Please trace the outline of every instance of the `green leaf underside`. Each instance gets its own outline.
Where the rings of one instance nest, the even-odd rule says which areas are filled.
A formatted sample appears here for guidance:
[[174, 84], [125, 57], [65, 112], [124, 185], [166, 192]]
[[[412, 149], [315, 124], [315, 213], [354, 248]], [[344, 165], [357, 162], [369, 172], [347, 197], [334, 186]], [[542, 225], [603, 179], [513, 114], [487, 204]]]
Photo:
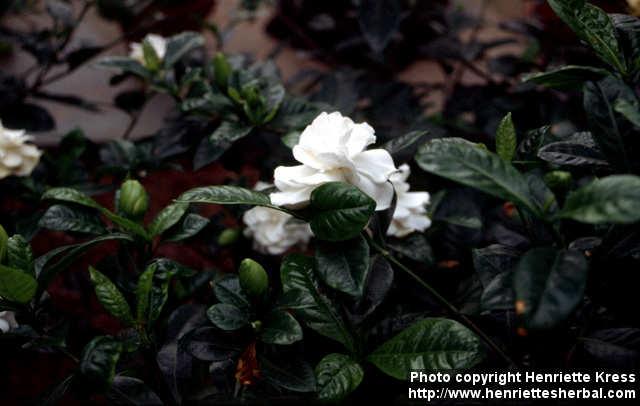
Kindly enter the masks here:
[[359, 386], [364, 376], [364, 372], [361, 366], [349, 356], [335, 353], [326, 356], [320, 361], [316, 367], [315, 371], [318, 390], [318, 398], [324, 401], [335, 402], [342, 400]]

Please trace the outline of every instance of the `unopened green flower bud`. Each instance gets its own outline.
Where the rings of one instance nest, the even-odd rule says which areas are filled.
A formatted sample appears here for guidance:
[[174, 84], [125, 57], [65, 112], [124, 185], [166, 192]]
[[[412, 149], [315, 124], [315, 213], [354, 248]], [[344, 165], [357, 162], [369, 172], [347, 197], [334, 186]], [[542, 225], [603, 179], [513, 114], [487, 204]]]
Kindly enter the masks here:
[[136, 180], [127, 180], [122, 185], [120, 189], [119, 202], [119, 208], [122, 213], [131, 218], [141, 218], [147, 211], [149, 204], [149, 198], [147, 193], [143, 186]]
[[0, 265], [4, 261], [6, 256], [7, 250], [8, 240], [8, 236], [4, 228], [0, 224]]
[[232, 69], [225, 56], [221, 53], [217, 53], [213, 60], [215, 81], [218, 86], [222, 89], [227, 89], [230, 75], [231, 75]]
[[250, 297], [260, 297], [267, 291], [269, 282], [268, 275], [262, 265], [252, 259], [246, 258], [241, 262], [239, 270], [239, 281], [242, 288]]
[[572, 181], [572, 176], [570, 172], [557, 170], [548, 173], [544, 175], [544, 180], [548, 187], [554, 190], [563, 190], [568, 189]]
[[224, 229], [219, 235], [217, 241], [219, 246], [227, 246], [232, 244], [236, 242], [240, 235], [240, 229]]

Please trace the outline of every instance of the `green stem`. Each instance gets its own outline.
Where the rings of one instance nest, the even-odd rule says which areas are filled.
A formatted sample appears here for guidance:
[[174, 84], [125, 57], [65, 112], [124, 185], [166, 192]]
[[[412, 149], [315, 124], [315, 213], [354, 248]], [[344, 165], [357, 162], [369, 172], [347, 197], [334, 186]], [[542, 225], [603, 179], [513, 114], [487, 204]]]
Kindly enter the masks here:
[[380, 246], [365, 233], [365, 237], [368, 241], [370, 245], [386, 259], [411, 277], [427, 291], [444, 308], [454, 315], [481, 338], [487, 345], [491, 349], [507, 363], [511, 366], [516, 366], [515, 362], [485, 333], [468, 317], [462, 313], [450, 302], [439, 293], [435, 289], [398, 260], [387, 250]]

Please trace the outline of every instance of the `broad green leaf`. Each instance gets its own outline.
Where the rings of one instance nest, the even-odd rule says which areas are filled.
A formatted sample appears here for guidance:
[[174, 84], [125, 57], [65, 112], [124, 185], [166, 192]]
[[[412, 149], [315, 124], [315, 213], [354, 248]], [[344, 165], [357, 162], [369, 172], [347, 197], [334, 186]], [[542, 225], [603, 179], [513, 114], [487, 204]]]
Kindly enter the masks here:
[[609, 75], [609, 72], [603, 69], [587, 66], [567, 65], [549, 71], [529, 74], [523, 76], [522, 81], [533, 83], [551, 88], [563, 90], [577, 90], [581, 89], [585, 82], [597, 80]]
[[263, 356], [258, 358], [258, 363], [265, 380], [274, 385], [295, 392], [314, 392], [316, 389], [316, 382], [314, 372], [311, 366], [303, 359], [297, 359], [289, 360], [281, 358], [270, 360]]
[[6, 266], [0, 265], [0, 297], [12, 302], [23, 303], [28, 303], [35, 295], [37, 287], [37, 282], [32, 276], [24, 271]]
[[316, 269], [319, 276], [327, 285], [337, 290], [348, 294], [357, 298], [361, 297], [367, 277], [369, 268], [369, 246], [364, 237], [359, 236], [355, 239], [338, 243], [321, 242], [316, 246], [315, 259]]
[[134, 320], [131, 314], [130, 308], [125, 298], [116, 286], [108, 278], [93, 267], [89, 267], [90, 277], [99, 301], [108, 312], [127, 325], [131, 325], [134, 324]]
[[470, 368], [482, 361], [485, 355], [483, 344], [473, 332], [461, 324], [453, 320], [440, 318], [429, 318], [418, 321], [380, 346], [369, 355], [368, 360], [378, 367], [383, 372], [397, 379], [407, 379], [411, 370], [423, 370], [432, 371]]
[[163, 405], [162, 401], [155, 392], [154, 392], [140, 379], [122, 375], [119, 375], [114, 378], [110, 391], [105, 395], [110, 404], [123, 405], [143, 405], [152, 406]]
[[591, 132], [595, 141], [602, 152], [607, 158], [608, 163], [622, 171], [627, 172], [631, 164], [631, 159], [628, 155], [628, 149], [624, 142], [628, 135], [627, 131], [632, 130], [629, 125], [615, 109], [615, 105], [623, 100], [632, 105], [637, 104], [635, 92], [622, 81], [613, 77], [608, 77], [598, 82], [590, 82], [585, 85], [583, 101]]
[[570, 193], [567, 198], [564, 206], [558, 215], [562, 218], [568, 218], [578, 221], [591, 224], [614, 223], [632, 223], [640, 221], [640, 177], [632, 175], [612, 175], [594, 181]]
[[564, 140], [550, 143], [543, 146], [539, 149], [537, 154], [540, 159], [557, 165], [566, 166], [586, 166], [603, 167], [608, 166], [606, 159], [599, 150], [590, 132], [579, 132]]
[[102, 214], [114, 223], [126, 230], [131, 232], [145, 239], [150, 239], [144, 227], [130, 220], [116, 214], [101, 206], [92, 199], [81, 192], [70, 188], [51, 188], [42, 195], [42, 200], [55, 200], [73, 203], [99, 210]]
[[152, 264], [139, 276], [136, 292], [137, 307], [136, 310], [137, 319], [138, 323], [146, 323], [149, 318], [149, 312], [151, 291], [153, 286], [153, 279], [157, 268], [157, 264]]
[[207, 317], [214, 325], [223, 330], [228, 331], [237, 330], [248, 325], [249, 321], [249, 315], [246, 310], [241, 309], [233, 305], [224, 303], [220, 303], [212, 306], [207, 310]]
[[53, 205], [43, 214], [38, 223], [39, 227], [57, 231], [67, 231], [101, 235], [107, 231], [94, 213], [90, 213], [83, 210], [76, 209], [63, 205]]
[[159, 212], [152, 222], [148, 227], [149, 233], [152, 238], [162, 234], [171, 227], [180, 221], [180, 220], [188, 208], [188, 203], [174, 203], [167, 206]]
[[250, 303], [248, 298], [245, 293], [241, 288], [238, 276], [234, 274], [235, 275], [228, 275], [215, 282], [214, 287], [214, 292], [217, 298], [221, 303], [230, 304], [242, 309], [250, 309]]
[[[37, 258], [34, 264], [35, 274], [38, 280], [41, 289], [45, 289], [54, 276], [60, 271], [68, 268], [71, 263], [79, 256], [87, 252], [90, 247], [105, 241], [115, 240], [128, 241], [130, 242], [134, 240], [130, 235], [121, 233], [113, 233], [96, 238], [82, 243], [64, 246], [55, 249], [48, 252], [48, 253]], [[61, 258], [54, 262], [57, 257]]]
[[329, 241], [342, 241], [354, 238], [360, 234], [374, 213], [376, 205], [375, 201], [354, 186], [340, 182], [331, 182], [321, 185], [312, 191], [310, 201], [311, 215], [310, 226], [315, 236], [319, 239]]
[[416, 159], [419, 166], [426, 171], [480, 190], [496, 197], [511, 201], [539, 216], [542, 212], [542, 208], [536, 205], [527, 184], [526, 178], [510, 164], [498, 156], [463, 139], [457, 138], [435, 139], [424, 145], [418, 152]]
[[175, 232], [171, 234], [166, 236], [165, 241], [175, 242], [184, 240], [188, 238], [192, 237], [196, 235], [206, 227], [209, 223], [209, 219], [194, 213], [190, 213], [185, 216], [182, 220], [182, 222], [178, 225], [179, 229]]
[[34, 273], [33, 253], [30, 245], [21, 235], [17, 234], [7, 239], [7, 258], [6, 262], [8, 266], [30, 274]]
[[77, 190], [70, 188], [66, 188], [62, 187], [60, 188], [53, 188], [46, 191], [42, 196], [42, 200], [54, 200], [68, 202], [77, 204], [99, 210], [105, 209], [95, 201], [83, 193]]
[[640, 127], [640, 107], [636, 99], [619, 99], [614, 102], [614, 110], [622, 115], [636, 127]]
[[149, 235], [143, 226], [136, 222], [126, 218], [118, 215], [106, 209], [103, 209], [102, 212], [105, 216], [115, 224], [119, 226], [124, 230], [132, 233], [146, 240], [150, 240], [151, 239]]
[[500, 122], [497, 130], [495, 142], [496, 142], [496, 152], [505, 162], [511, 162], [515, 154], [517, 142], [515, 127], [514, 126], [511, 113], [508, 113]]
[[640, 72], [640, 20], [636, 16], [625, 14], [610, 14], [618, 35], [619, 41], [622, 45], [630, 76], [636, 83]]
[[325, 336], [340, 342], [348, 349], [353, 349], [353, 339], [344, 321], [329, 299], [322, 294], [317, 280], [314, 273], [314, 262], [312, 258], [301, 255], [293, 254], [284, 258], [281, 268], [281, 279], [285, 298], [281, 299], [285, 302], [284, 307], [292, 310], [310, 328]]
[[364, 372], [361, 366], [349, 356], [342, 354], [333, 353], [323, 357], [316, 367], [315, 372], [318, 389], [318, 398], [323, 401], [332, 402], [339, 402], [356, 389], [360, 384], [364, 376]]
[[130, 73], [143, 78], [150, 78], [150, 74], [148, 70], [141, 64], [139, 62], [128, 57], [123, 57], [116, 56], [104, 58], [97, 62], [96, 66], [103, 68], [115, 70], [126, 73]]
[[426, 266], [431, 266], [435, 261], [434, 253], [431, 246], [425, 236], [419, 233], [415, 233], [401, 239], [387, 243], [389, 248], [402, 256], [423, 264]]
[[183, 193], [176, 201], [190, 203], [201, 203], [220, 204], [224, 205], [229, 204], [243, 204], [276, 208], [278, 207], [272, 206], [268, 195], [263, 193], [235, 186], [212, 186], [196, 188]]
[[583, 0], [548, 0], [549, 4], [555, 12], [576, 34], [581, 39], [589, 44], [600, 59], [601, 59], [623, 74], [627, 72], [626, 64], [616, 37], [615, 29], [612, 21], [608, 15], [604, 11], [597, 7], [590, 4]]
[[112, 337], [106, 336], [98, 336], [86, 345], [82, 353], [80, 360], [80, 371], [83, 376], [100, 389], [105, 390], [110, 387], [114, 379], [116, 366], [123, 349], [121, 343]]
[[484, 286], [480, 300], [480, 307], [483, 312], [502, 311], [513, 311], [515, 300], [512, 278], [514, 273], [510, 272], [505, 272], [497, 275]]
[[588, 263], [582, 253], [575, 251], [558, 251], [549, 247], [538, 247], [527, 251], [516, 266], [513, 278], [513, 284], [515, 295], [515, 304], [516, 312], [523, 316], [527, 327], [533, 329], [548, 329], [556, 326], [565, 320], [582, 300], [587, 280]]
[[246, 136], [252, 131], [253, 127], [240, 122], [223, 121], [213, 133], [208, 137], [202, 140], [197, 152], [197, 156], [193, 160], [198, 163], [194, 168], [197, 170], [215, 161], [219, 158], [232, 146], [234, 142]]
[[267, 315], [263, 321], [262, 330], [260, 334], [260, 339], [264, 342], [270, 344], [288, 345], [303, 339], [303, 332], [301, 327], [294, 317], [288, 312], [280, 310], [273, 310]]
[[386, 150], [395, 158], [400, 155], [407, 151], [414, 150], [414, 148], [418, 146], [419, 142], [428, 134], [428, 131], [412, 131], [403, 135], [393, 138], [384, 144], [382, 148]]
[[164, 58], [164, 64], [165, 68], [171, 67], [188, 53], [194, 49], [204, 45], [204, 38], [199, 33], [193, 32], [183, 32], [168, 38], [166, 52]]

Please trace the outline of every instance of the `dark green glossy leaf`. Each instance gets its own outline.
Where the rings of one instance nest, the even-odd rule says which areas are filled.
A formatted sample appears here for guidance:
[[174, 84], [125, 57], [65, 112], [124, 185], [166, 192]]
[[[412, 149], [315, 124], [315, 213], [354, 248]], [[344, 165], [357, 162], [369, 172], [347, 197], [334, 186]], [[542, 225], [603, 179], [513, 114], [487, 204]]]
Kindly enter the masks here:
[[259, 206], [272, 207], [269, 196], [263, 193], [239, 187], [238, 186], [215, 186], [203, 187], [192, 189], [182, 194], [177, 200], [179, 202], [194, 203], [227, 204], [242, 204]]
[[93, 384], [100, 388], [105, 390], [110, 388], [114, 379], [116, 366], [122, 351], [122, 344], [118, 341], [111, 337], [105, 336], [98, 336], [86, 345], [80, 359], [80, 373]]
[[258, 361], [265, 380], [274, 385], [295, 392], [312, 392], [316, 390], [316, 383], [313, 369], [304, 359], [284, 360], [280, 359], [276, 360], [270, 360], [262, 356]]
[[95, 213], [90, 213], [82, 210], [76, 209], [63, 205], [53, 205], [43, 214], [38, 223], [39, 227], [57, 231], [67, 231], [101, 235], [106, 232], [104, 227], [99, 220]]
[[315, 260], [317, 273], [322, 280], [329, 286], [337, 290], [358, 298], [362, 296], [363, 291], [369, 268], [369, 246], [364, 237], [360, 236], [355, 239], [338, 243], [322, 242], [316, 245]]
[[320, 292], [318, 283], [313, 270], [314, 262], [312, 258], [300, 255], [295, 254], [287, 256], [283, 261], [281, 268], [281, 279], [284, 293], [286, 297], [284, 307], [291, 309], [310, 328], [325, 336], [338, 341], [350, 349], [354, 347], [353, 339], [344, 321], [329, 299]]
[[364, 372], [361, 366], [349, 356], [341, 354], [334, 353], [326, 356], [319, 362], [315, 369], [316, 378], [318, 389], [318, 398], [324, 401], [333, 402], [337, 402], [343, 399], [357, 388], [360, 384], [364, 376]]
[[614, 110], [619, 113], [623, 116], [635, 126], [640, 128], [640, 107], [636, 99], [621, 99], [616, 100], [614, 104]]
[[574, 251], [560, 251], [547, 247], [539, 247], [527, 251], [517, 264], [513, 278], [517, 312], [523, 316], [527, 327], [533, 329], [547, 329], [556, 326], [567, 318], [583, 298], [587, 278], [588, 264], [582, 253]]
[[515, 154], [517, 142], [515, 127], [514, 126], [511, 113], [508, 113], [501, 121], [499, 124], [496, 135], [496, 154], [507, 162], [511, 162]]
[[562, 218], [570, 218], [581, 222], [593, 224], [610, 223], [633, 223], [640, 220], [640, 177], [629, 175], [614, 175], [596, 180], [570, 193], [567, 198], [564, 206], [558, 216]]
[[233, 305], [224, 303], [220, 303], [212, 306], [207, 310], [207, 317], [214, 325], [223, 330], [230, 331], [239, 329], [249, 324], [249, 315], [246, 310], [241, 309]]
[[152, 222], [148, 227], [149, 231], [150, 237], [154, 237], [160, 235], [177, 223], [178, 223], [188, 208], [188, 203], [174, 203], [167, 206], [159, 212]]
[[158, 265], [152, 264], [146, 268], [146, 270], [140, 275], [136, 289], [136, 301], [137, 299], [136, 314], [138, 323], [146, 323], [149, 318], [149, 312], [151, 291], [153, 286], [153, 279]]
[[382, 148], [386, 150], [395, 158], [399, 155], [404, 153], [405, 151], [410, 150], [417, 146], [424, 138], [428, 133], [428, 131], [412, 131], [403, 135], [393, 138], [384, 144]]
[[483, 345], [479, 338], [463, 325], [453, 320], [438, 318], [429, 318], [419, 321], [404, 330], [380, 346], [367, 358], [383, 372], [397, 379], [407, 379], [411, 370], [442, 370], [470, 368], [482, 361], [485, 355]]
[[222, 303], [233, 305], [242, 309], [249, 309], [250, 305], [250, 301], [246, 294], [242, 289], [237, 275], [228, 275], [216, 281], [214, 285], [214, 292], [218, 300]]
[[599, 167], [608, 166], [606, 159], [599, 150], [590, 132], [579, 132], [565, 140], [546, 144], [539, 149], [537, 155], [541, 159], [556, 165], [567, 166], [592, 166]]
[[533, 83], [551, 88], [565, 90], [577, 90], [581, 89], [585, 82], [589, 81], [598, 80], [609, 75], [609, 72], [603, 69], [586, 66], [568, 65], [544, 72], [528, 74], [523, 77], [523, 81]]
[[332, 241], [343, 241], [356, 238], [368, 223], [375, 210], [376, 205], [375, 201], [354, 186], [340, 182], [331, 182], [321, 185], [312, 191], [310, 201], [311, 215], [310, 226], [315, 236], [321, 240]]
[[134, 322], [128, 303], [122, 294], [114, 284], [104, 275], [92, 267], [89, 267], [90, 276], [98, 299], [107, 311], [122, 322], [128, 325], [132, 325]]
[[121, 405], [131, 405], [160, 406], [164, 404], [155, 392], [140, 379], [122, 375], [119, 375], [114, 378], [110, 391], [105, 395], [110, 404]]
[[427, 171], [457, 182], [480, 190], [496, 197], [511, 201], [519, 206], [529, 209], [532, 213], [540, 215], [542, 211], [534, 202], [526, 180], [510, 163], [504, 161], [500, 157], [465, 140], [458, 138], [450, 138], [446, 139], [436, 139], [424, 145], [418, 152], [416, 156], [416, 161], [421, 168]]
[[128, 57], [112, 56], [114, 57], [110, 57], [104, 58], [97, 62], [96, 65], [103, 68], [110, 69], [122, 72], [129, 73], [139, 76], [143, 78], [149, 78], [150, 74], [148, 70], [142, 65], [139, 62]]
[[298, 341], [302, 340], [303, 336], [302, 328], [292, 315], [286, 311], [274, 310], [267, 315], [263, 321], [262, 330], [260, 334], [260, 339], [264, 342], [270, 344], [288, 345]]
[[29, 274], [33, 274], [34, 270], [33, 255], [32, 250], [30, 245], [22, 236], [17, 234], [7, 239], [7, 258], [6, 262], [8, 266], [25, 272]]
[[23, 303], [27, 303], [32, 299], [36, 292], [37, 286], [36, 280], [29, 274], [22, 270], [0, 265], [0, 297], [12, 302]]
[[183, 32], [171, 37], [167, 41], [166, 52], [164, 58], [164, 64], [165, 68], [171, 67], [188, 53], [194, 49], [204, 45], [204, 38], [199, 33], [193, 32]]
[[419, 262], [427, 266], [432, 265], [435, 261], [433, 251], [431, 246], [424, 235], [417, 233], [415, 233], [397, 241], [393, 241], [388, 243], [389, 248], [399, 254], [414, 261]]
[[182, 222], [178, 225], [179, 229], [175, 233], [169, 234], [165, 240], [173, 242], [181, 241], [192, 237], [196, 235], [206, 227], [209, 223], [209, 219], [194, 213], [189, 213], [183, 218]]
[[234, 142], [248, 135], [252, 131], [253, 127], [239, 122], [223, 121], [215, 131], [208, 137], [203, 139], [198, 149], [197, 156], [194, 160], [194, 169], [199, 169], [217, 160], [232, 146]]
[[92, 208], [100, 210], [104, 209], [96, 201], [87, 196], [83, 193], [77, 190], [70, 188], [53, 188], [46, 191], [42, 196], [42, 200], [55, 200], [73, 203]]
[[[82, 243], [64, 246], [55, 249], [48, 252], [48, 253], [37, 258], [34, 265], [35, 270], [35, 274], [37, 278], [41, 289], [45, 289], [54, 276], [60, 271], [65, 269], [79, 256], [87, 252], [88, 248], [105, 241], [115, 240], [128, 241], [130, 242], [134, 240], [129, 234], [113, 233], [96, 238]], [[57, 261], [53, 260], [60, 257]]]
[[588, 43], [598, 56], [598, 57], [625, 75], [627, 71], [626, 64], [617, 40], [614, 26], [612, 21], [608, 15], [601, 9], [588, 3], [583, 0], [548, 0], [549, 4], [560, 18], [575, 32], [578, 37]]
[[615, 105], [623, 100], [632, 105], [637, 105], [635, 92], [622, 81], [614, 77], [608, 77], [597, 82], [588, 82], [584, 88], [584, 108], [587, 115], [591, 132], [596, 143], [611, 165], [625, 171], [630, 167], [631, 159], [627, 154], [628, 153], [625, 141], [628, 129], [626, 121], [618, 118], [624, 117], [615, 111]]

